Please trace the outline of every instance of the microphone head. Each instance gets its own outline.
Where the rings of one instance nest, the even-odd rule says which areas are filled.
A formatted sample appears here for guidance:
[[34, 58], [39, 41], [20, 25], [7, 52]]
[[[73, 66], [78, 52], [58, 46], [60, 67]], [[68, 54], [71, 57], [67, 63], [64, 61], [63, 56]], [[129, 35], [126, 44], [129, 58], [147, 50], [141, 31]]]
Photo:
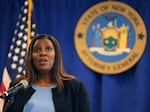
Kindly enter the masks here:
[[25, 80], [22, 80], [19, 82], [23, 85], [24, 89], [28, 87], [28, 85], [29, 85], [27, 80], [23, 79]]

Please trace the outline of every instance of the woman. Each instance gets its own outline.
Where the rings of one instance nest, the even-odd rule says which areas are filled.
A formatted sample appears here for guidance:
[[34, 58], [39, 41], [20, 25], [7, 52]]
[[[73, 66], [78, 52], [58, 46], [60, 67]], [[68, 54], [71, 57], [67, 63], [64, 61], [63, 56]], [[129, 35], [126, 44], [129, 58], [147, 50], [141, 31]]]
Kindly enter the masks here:
[[[28, 88], [22, 91], [16, 92], [18, 93], [14, 95], [14, 100], [7, 110], [7, 112], [90, 112], [89, 101], [88, 95], [85, 87], [83, 83], [78, 80], [73, 76], [66, 73], [65, 72], [63, 66], [61, 53], [60, 49], [59, 44], [55, 38], [50, 35], [47, 35], [43, 34], [41, 35], [37, 35], [33, 38], [31, 42], [27, 53], [26, 62], [26, 75], [12, 82], [11, 85], [12, 86], [20, 81], [20, 80], [25, 79], [29, 82], [29, 84]], [[4, 108], [6, 105], [8, 100], [6, 100]]]

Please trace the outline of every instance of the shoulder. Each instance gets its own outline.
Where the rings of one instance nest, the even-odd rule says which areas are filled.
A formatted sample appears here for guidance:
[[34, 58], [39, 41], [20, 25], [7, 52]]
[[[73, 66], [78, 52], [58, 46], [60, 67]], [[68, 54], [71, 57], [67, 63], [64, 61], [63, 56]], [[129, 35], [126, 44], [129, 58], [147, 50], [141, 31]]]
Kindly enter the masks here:
[[65, 86], [78, 86], [83, 84], [83, 82], [77, 79], [74, 79], [70, 80], [63, 80], [64, 87]]
[[64, 88], [65, 89], [70, 89], [78, 91], [82, 90], [86, 90], [84, 89], [86, 88], [83, 82], [77, 79], [74, 79], [70, 80], [63, 80]]

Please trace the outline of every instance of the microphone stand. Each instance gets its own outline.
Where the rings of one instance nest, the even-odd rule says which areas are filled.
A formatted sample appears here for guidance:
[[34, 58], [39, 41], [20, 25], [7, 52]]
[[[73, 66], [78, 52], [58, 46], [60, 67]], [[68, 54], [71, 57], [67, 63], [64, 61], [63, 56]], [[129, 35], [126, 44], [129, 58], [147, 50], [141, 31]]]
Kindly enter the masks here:
[[11, 96], [8, 100], [6, 104], [4, 105], [3, 112], [7, 112], [7, 110], [9, 107], [14, 101], [14, 96]]

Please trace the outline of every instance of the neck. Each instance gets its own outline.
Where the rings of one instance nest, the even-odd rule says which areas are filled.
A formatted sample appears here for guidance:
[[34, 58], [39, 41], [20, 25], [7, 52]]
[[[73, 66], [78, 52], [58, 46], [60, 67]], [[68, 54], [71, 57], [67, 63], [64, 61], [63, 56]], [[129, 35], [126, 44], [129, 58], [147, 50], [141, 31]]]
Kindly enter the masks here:
[[50, 75], [48, 74], [41, 74], [43, 75], [39, 75], [39, 79], [35, 82], [35, 85], [41, 86], [45, 86], [46, 87], [54, 85], [54, 83], [55, 82], [51, 81]]

